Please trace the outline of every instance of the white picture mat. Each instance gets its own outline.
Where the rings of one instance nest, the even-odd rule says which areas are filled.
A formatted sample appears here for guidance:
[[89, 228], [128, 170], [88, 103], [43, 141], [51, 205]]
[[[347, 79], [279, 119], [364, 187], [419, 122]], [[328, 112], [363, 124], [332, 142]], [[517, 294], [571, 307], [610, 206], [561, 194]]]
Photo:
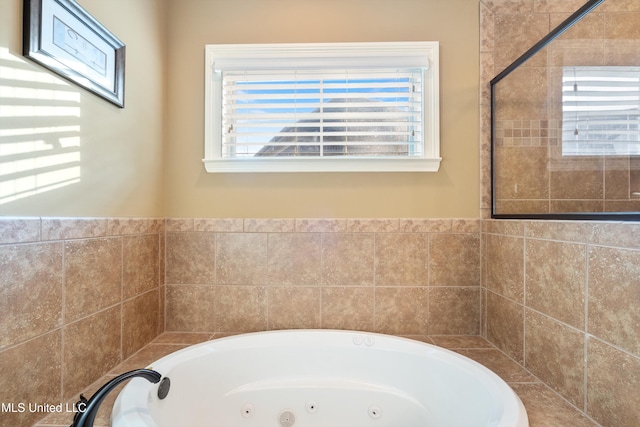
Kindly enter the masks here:
[[[42, 9], [42, 32], [41, 49], [53, 57], [65, 66], [90, 79], [95, 83], [111, 91], [115, 91], [115, 66], [116, 54], [115, 49], [92, 30], [56, 2], [52, 0], [43, 0]], [[59, 47], [63, 44], [66, 48]], [[67, 32], [61, 34], [61, 30]]]

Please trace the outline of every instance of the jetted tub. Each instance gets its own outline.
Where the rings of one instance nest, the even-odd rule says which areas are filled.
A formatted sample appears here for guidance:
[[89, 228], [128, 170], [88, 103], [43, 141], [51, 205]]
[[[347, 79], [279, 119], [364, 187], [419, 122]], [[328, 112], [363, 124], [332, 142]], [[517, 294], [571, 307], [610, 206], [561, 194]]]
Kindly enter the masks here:
[[308, 426], [339, 427], [528, 427], [528, 419], [522, 402], [509, 386], [493, 372], [468, 358], [443, 348], [412, 340], [378, 334], [349, 331], [317, 330], [293, 330], [252, 333], [218, 339], [189, 347], [160, 359], [149, 367], [170, 378], [170, 389], [165, 399], [158, 398], [158, 386], [140, 378], [133, 378], [118, 396], [112, 412], [112, 426], [121, 427], [181, 427], [198, 426], [221, 427], [304, 427]]

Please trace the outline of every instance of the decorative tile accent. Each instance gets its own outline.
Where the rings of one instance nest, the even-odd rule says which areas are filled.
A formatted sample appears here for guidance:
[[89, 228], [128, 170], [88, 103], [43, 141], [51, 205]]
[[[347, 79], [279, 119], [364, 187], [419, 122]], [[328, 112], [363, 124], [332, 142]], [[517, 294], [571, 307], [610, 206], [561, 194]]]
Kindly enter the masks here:
[[103, 237], [107, 235], [107, 218], [42, 218], [42, 240], [78, 239], [85, 238]]
[[424, 233], [449, 232], [451, 232], [453, 220], [449, 219], [400, 219], [400, 232]]
[[41, 221], [40, 218], [15, 218], [5, 217], [0, 219], [0, 244], [35, 242], [40, 240]]
[[485, 4], [487, 8], [491, 10], [497, 14], [526, 14], [533, 13], [534, 9], [534, 2], [537, 0], [481, 0], [483, 4]]
[[151, 220], [144, 218], [107, 218], [107, 235], [119, 235], [142, 234], [151, 232]]
[[296, 232], [345, 232], [347, 227], [347, 219], [296, 219]]
[[280, 219], [262, 218], [258, 219], [244, 219], [244, 232], [260, 232], [281, 233], [294, 232], [296, 227], [295, 223], [295, 219]]
[[244, 220], [237, 218], [196, 218], [194, 221], [194, 231], [225, 232], [242, 232], [244, 229]]
[[165, 223], [166, 231], [169, 232], [191, 231], [195, 231], [195, 218], [168, 218]]
[[481, 231], [481, 221], [478, 217], [478, 219], [456, 219], [452, 220], [452, 225], [451, 232], [456, 233], [477, 233]]
[[391, 233], [399, 231], [399, 219], [347, 219], [347, 232], [376, 232], [381, 233], [386, 232]]

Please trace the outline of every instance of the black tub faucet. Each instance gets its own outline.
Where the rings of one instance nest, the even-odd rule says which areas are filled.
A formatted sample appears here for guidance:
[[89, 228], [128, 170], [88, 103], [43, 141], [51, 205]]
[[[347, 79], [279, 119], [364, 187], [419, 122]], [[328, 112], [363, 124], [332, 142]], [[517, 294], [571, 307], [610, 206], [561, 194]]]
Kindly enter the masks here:
[[161, 379], [161, 374], [153, 370], [147, 369], [137, 369], [120, 375], [105, 384], [88, 400], [81, 394], [80, 399], [77, 403], [76, 406], [79, 411], [75, 415], [72, 423], [70, 427], [92, 427], [99, 408], [102, 402], [109, 393], [111, 391], [122, 382], [135, 377], [142, 377], [153, 383], [158, 383]]

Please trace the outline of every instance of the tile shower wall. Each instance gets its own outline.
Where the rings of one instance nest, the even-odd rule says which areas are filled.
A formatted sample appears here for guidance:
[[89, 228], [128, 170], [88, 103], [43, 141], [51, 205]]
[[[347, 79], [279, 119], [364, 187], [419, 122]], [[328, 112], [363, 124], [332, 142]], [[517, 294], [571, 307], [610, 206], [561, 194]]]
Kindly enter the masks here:
[[[0, 377], [3, 385], [0, 389], [0, 401], [5, 405], [13, 403], [17, 412], [20, 404], [57, 404], [73, 397], [78, 391], [99, 378], [110, 369], [148, 343], [161, 332], [163, 311], [163, 291], [160, 272], [163, 268], [164, 219], [110, 219], [0, 218]], [[29, 425], [43, 417], [45, 413], [28, 411], [11, 413], [3, 410], [1, 425]]]
[[402, 335], [443, 334], [479, 334], [480, 316], [480, 220], [326, 219], [168, 219], [166, 240], [166, 331], [240, 332], [292, 328], [322, 328], [355, 329]]
[[640, 281], [640, 224], [567, 222], [509, 221], [485, 220], [483, 224], [483, 324], [483, 335], [578, 408], [604, 426], [631, 427], [640, 425]]
[[[562, 104], [561, 94], [563, 66], [601, 66], [640, 65], [640, 4], [634, 1], [607, 0], [576, 25], [531, 58], [496, 86], [499, 107], [495, 110], [495, 158], [499, 168], [495, 187], [496, 211], [500, 213], [523, 213], [625, 211], [640, 211], [640, 201], [636, 194], [640, 184], [637, 159], [627, 156], [590, 158], [563, 156], [561, 152]], [[488, 209], [490, 205], [489, 164], [489, 81], [583, 4], [587, 0], [482, 0], [480, 4], [481, 20], [481, 64], [483, 124], [483, 208]]]

